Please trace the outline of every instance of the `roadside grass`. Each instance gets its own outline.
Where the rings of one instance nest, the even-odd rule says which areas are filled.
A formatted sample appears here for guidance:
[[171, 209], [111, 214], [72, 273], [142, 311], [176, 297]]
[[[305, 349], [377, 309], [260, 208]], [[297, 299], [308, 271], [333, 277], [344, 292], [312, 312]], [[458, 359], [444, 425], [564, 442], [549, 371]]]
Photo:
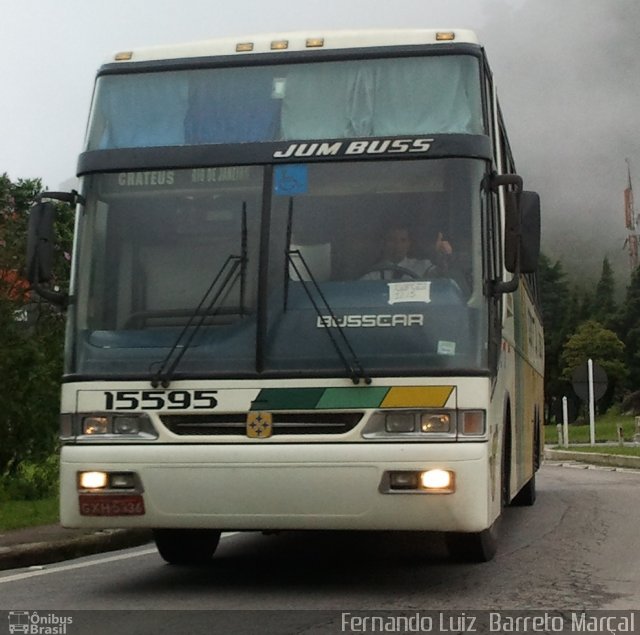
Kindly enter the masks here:
[[59, 455], [55, 453], [44, 459], [36, 462], [28, 460], [20, 462], [15, 473], [0, 475], [0, 531], [50, 524], [55, 524], [59, 522], [59, 498], [58, 494], [59, 484]]
[[[567, 449], [574, 452], [606, 454], [611, 455], [634, 456], [640, 457], [640, 445], [633, 447], [607, 446], [599, 445], [594, 446], [570, 446]], [[565, 448], [558, 446], [557, 449], [565, 449]]]
[[[569, 439], [569, 447], [570, 451], [591, 452], [619, 455], [640, 456], [640, 446], [631, 446], [623, 447], [615, 445], [618, 441], [618, 427], [622, 425], [622, 439], [627, 442], [632, 442], [636, 433], [635, 417], [631, 415], [623, 415], [611, 412], [596, 417], [595, 424], [595, 446], [576, 444], [590, 444], [590, 427], [588, 422], [573, 423], [568, 425]], [[553, 445], [558, 449], [565, 449], [559, 442], [557, 424], [553, 423], [545, 426], [545, 440], [547, 444]]]
[[57, 496], [36, 500], [6, 500], [0, 501], [0, 531], [4, 531], [28, 527], [51, 524], [55, 524], [59, 522], [59, 501]]

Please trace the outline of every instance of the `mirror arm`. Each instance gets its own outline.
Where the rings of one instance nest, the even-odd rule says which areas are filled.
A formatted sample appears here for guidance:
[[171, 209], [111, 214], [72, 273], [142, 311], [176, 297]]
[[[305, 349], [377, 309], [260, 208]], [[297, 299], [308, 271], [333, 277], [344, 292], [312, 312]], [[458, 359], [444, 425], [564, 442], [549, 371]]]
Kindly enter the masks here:
[[490, 295], [495, 296], [514, 292], [519, 287], [520, 269], [520, 250], [518, 249], [517, 253], [515, 270], [513, 273], [513, 277], [508, 281], [503, 281], [493, 280], [489, 281], [489, 287]]
[[66, 310], [70, 303], [70, 297], [67, 293], [54, 291], [44, 288], [39, 284], [35, 283], [31, 285], [31, 289], [44, 299], [53, 304], [60, 307], [62, 310]]
[[499, 281], [491, 281], [491, 295], [498, 295], [510, 293], [514, 292], [518, 288], [519, 284], [519, 274], [514, 272], [513, 278], [507, 282]]
[[35, 201], [40, 202], [44, 199], [52, 199], [75, 206], [75, 205], [80, 204], [84, 205], [86, 203], [86, 199], [75, 190], [71, 190], [70, 192], [61, 192], [47, 191], [40, 193]]
[[514, 186], [516, 191], [517, 192], [521, 192], [523, 188], [523, 178], [516, 174], [497, 174], [495, 172], [491, 174], [490, 181], [490, 187], [493, 192], [497, 192], [500, 186]]

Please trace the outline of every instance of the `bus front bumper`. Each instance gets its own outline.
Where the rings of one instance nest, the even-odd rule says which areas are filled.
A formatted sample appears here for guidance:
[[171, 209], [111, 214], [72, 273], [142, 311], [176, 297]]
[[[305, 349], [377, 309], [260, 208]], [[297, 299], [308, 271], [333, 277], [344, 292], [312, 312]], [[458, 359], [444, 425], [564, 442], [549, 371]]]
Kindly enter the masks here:
[[[226, 530], [343, 529], [462, 531], [481, 531], [491, 525], [496, 487], [492, 480], [487, 443], [389, 444], [367, 443], [315, 444], [260, 444], [86, 446], [70, 445], [63, 447], [61, 457], [61, 523], [68, 527], [212, 528]], [[389, 490], [389, 473], [423, 472], [430, 469], [440, 469], [453, 473], [453, 491]], [[78, 474], [82, 472], [105, 472], [111, 474], [135, 474], [136, 490], [79, 490]]]

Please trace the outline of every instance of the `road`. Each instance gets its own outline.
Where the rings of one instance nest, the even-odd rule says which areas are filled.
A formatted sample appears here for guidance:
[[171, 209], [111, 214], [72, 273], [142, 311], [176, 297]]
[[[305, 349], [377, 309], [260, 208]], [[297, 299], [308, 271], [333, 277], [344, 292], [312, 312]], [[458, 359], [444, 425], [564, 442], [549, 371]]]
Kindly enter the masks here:
[[[203, 567], [179, 567], [166, 565], [151, 546], [66, 562], [39, 570], [7, 571], [0, 575], [0, 610], [145, 609], [255, 609], [396, 610], [550, 609], [561, 611], [592, 609], [640, 609], [640, 472], [562, 466], [546, 463], [538, 476], [538, 499], [534, 507], [505, 509], [499, 553], [491, 563], [470, 566], [449, 561], [441, 535], [411, 534], [286, 533], [267, 537], [259, 533], [224, 535], [213, 562]], [[269, 630], [267, 616], [261, 632], [323, 632], [293, 624], [290, 631]], [[154, 628], [148, 632], [181, 632]], [[91, 629], [93, 635], [104, 631]]]

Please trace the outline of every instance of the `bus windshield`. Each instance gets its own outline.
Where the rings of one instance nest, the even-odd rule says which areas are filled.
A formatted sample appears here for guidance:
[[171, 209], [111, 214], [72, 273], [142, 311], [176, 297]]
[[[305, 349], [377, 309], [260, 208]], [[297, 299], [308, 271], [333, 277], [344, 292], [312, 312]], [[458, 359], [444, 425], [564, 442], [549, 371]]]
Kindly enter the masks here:
[[216, 68], [102, 75], [98, 80], [87, 140], [87, 150], [320, 139], [455, 133], [484, 134], [478, 59], [470, 55], [439, 55], [345, 61]]
[[341, 354], [331, 337], [341, 331], [369, 375], [425, 373], [456, 369], [478, 371], [486, 368], [487, 319], [482, 287], [483, 273], [481, 235], [485, 201], [482, 186], [486, 162], [473, 159], [398, 160], [188, 169], [91, 175], [85, 178], [85, 204], [79, 227], [76, 301], [70, 317], [72, 354], [67, 372], [102, 376], [147, 375], [160, 363], [194, 315], [201, 323], [177, 369], [178, 376], [255, 376], [262, 374], [344, 375]]

